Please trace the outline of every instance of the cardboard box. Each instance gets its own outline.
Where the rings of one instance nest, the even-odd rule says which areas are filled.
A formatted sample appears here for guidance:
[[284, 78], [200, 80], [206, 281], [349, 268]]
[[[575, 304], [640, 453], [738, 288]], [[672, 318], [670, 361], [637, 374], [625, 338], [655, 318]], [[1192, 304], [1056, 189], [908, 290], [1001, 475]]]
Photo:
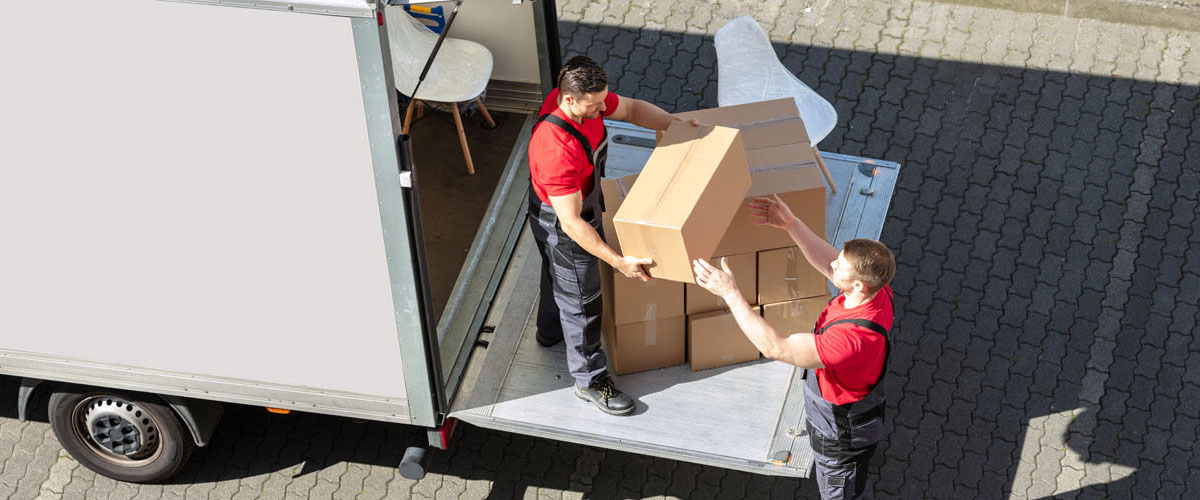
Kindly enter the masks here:
[[688, 355], [693, 371], [697, 371], [760, 359], [760, 354], [758, 350], [742, 332], [731, 313], [727, 311], [714, 311], [688, 316]]
[[686, 362], [686, 320], [685, 316], [663, 317], [650, 321], [619, 325], [611, 324], [611, 315], [605, 315], [602, 325], [610, 369], [617, 374], [622, 374], [681, 365]]
[[[748, 205], [753, 198], [747, 198], [726, 230], [716, 252], [723, 255], [752, 252], [761, 250], [772, 249], [795, 245], [788, 232], [771, 226], [755, 224]], [[825, 237], [825, 211], [826, 195], [823, 182], [818, 189], [812, 189], [779, 193], [780, 197], [799, 218], [817, 235]], [[809, 177], [820, 174], [809, 171], [799, 173], [799, 177]]]
[[[601, 276], [605, 308], [611, 307], [615, 325], [623, 325], [668, 317], [681, 316], [685, 315], [683, 283], [657, 279], [653, 279], [647, 282], [626, 277], [605, 263], [600, 262]], [[611, 215], [618, 209], [637, 176], [633, 175], [617, 179], [603, 179], [602, 184], [607, 210], [604, 215], [603, 222], [606, 242], [618, 253], [622, 252], [620, 241], [613, 227]]]
[[[727, 257], [730, 268], [741, 292], [748, 304], [757, 304], [757, 255], [752, 252]], [[685, 284], [685, 303], [686, 313], [690, 315], [698, 313], [724, 309], [728, 307], [723, 299], [714, 295], [696, 284]], [[706, 260], [715, 266], [720, 267], [720, 257], [714, 257]]]
[[829, 295], [829, 286], [825, 276], [811, 266], [799, 248], [795, 247], [785, 248], [758, 252], [758, 304], [768, 304], [820, 296]]
[[829, 303], [830, 297], [827, 295], [779, 303], [761, 305], [761, 313], [764, 319], [780, 334], [789, 335], [796, 333], [813, 333], [813, 327], [824, 308]]
[[[685, 120], [695, 119], [702, 123], [741, 129], [753, 186], [747, 194], [747, 199], [779, 193], [797, 216], [802, 220], [818, 235], [825, 237], [825, 205], [827, 184], [804, 124], [792, 98], [783, 99], [680, 113], [675, 115]], [[728, 255], [793, 245], [786, 232], [771, 227], [754, 225], [744, 202], [713, 254]], [[668, 144], [672, 138], [664, 136], [659, 143]]]
[[[605, 210], [602, 214], [605, 230], [605, 238], [615, 240], [616, 236], [615, 230], [609, 232], [612, 222], [612, 218], [615, 214], [622, 204], [629, 191], [632, 187], [638, 176], [636, 174], [618, 178], [607, 178], [601, 180], [601, 187]], [[614, 251], [618, 247], [613, 247]]]
[[682, 122], [674, 122], [664, 135], [663, 145], [656, 148], [613, 218], [613, 224], [624, 254], [653, 259], [649, 271], [655, 278], [694, 283], [691, 260], [711, 256], [750, 188], [751, 181], [741, 134], [735, 129], [725, 127], [697, 126]]
[[602, 261], [600, 268], [604, 308], [611, 309], [614, 325], [622, 325], [653, 320], [659, 318], [681, 316], [685, 315], [685, 297], [684, 284], [678, 282], [656, 279], [644, 282], [638, 279], [628, 278]]

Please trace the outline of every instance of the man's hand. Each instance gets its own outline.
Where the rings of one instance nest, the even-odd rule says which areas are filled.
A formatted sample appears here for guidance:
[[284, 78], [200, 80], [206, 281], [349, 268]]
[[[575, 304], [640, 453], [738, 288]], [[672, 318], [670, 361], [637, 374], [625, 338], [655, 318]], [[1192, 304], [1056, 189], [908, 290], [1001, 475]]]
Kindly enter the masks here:
[[652, 259], [643, 258], [639, 258], [631, 256], [624, 256], [613, 266], [625, 276], [629, 278], [639, 279], [642, 281], [648, 281], [652, 278], [643, 266], [647, 266], [653, 263]]
[[767, 225], [778, 228], [787, 230], [792, 223], [797, 219], [785, 202], [776, 194], [770, 198], [762, 197], [753, 198], [749, 206], [751, 215], [754, 219], [754, 223], [760, 225]]
[[723, 299], [728, 303], [732, 303], [735, 297], [740, 298], [741, 294], [725, 258], [721, 257], [721, 270], [702, 259], [698, 259], [693, 262], [693, 268], [697, 284], [711, 293]]

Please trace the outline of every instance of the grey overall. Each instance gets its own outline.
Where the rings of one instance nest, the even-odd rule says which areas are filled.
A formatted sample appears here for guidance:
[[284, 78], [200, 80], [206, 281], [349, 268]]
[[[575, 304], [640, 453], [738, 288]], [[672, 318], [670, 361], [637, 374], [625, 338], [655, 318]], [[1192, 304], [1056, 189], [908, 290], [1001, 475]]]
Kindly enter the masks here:
[[[822, 397], [816, 375], [811, 370], [806, 374], [805, 395], [806, 424], [814, 457], [815, 476], [822, 499], [873, 499], [873, 491], [867, 467], [884, 431], [884, 408], [885, 398], [880, 384], [887, 372], [887, 358], [890, 353], [890, 342], [886, 342], [888, 330], [877, 323], [864, 319], [842, 319], [823, 325], [814, 325], [814, 331], [818, 336], [833, 325], [848, 323], [869, 329], [885, 338], [885, 356], [879, 378], [862, 400], [836, 406]], [[889, 292], [888, 299], [894, 299]]]
[[[552, 206], [541, 201], [531, 187], [529, 191], [528, 216], [532, 232], [542, 257], [540, 295], [537, 327], [542, 336], [553, 339], [562, 337], [565, 342], [568, 367], [578, 386], [586, 388], [597, 378], [606, 373], [606, 357], [601, 348], [601, 325], [602, 303], [598, 259], [586, 251], [565, 233]], [[593, 227], [600, 236], [604, 237], [601, 221], [603, 206], [601, 183], [606, 157], [607, 137], [606, 129], [599, 146], [594, 152], [587, 140], [578, 130], [559, 117], [548, 114], [540, 117], [535, 127], [544, 121], [567, 132], [578, 140], [593, 165], [593, 189], [583, 198], [581, 217]]]

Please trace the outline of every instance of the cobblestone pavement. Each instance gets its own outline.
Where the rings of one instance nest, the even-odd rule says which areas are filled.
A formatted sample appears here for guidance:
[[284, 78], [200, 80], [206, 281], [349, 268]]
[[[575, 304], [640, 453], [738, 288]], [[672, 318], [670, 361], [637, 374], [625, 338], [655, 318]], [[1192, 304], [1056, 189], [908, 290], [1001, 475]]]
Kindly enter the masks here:
[[[821, 145], [823, 150], [892, 160], [904, 165], [882, 239], [897, 252], [899, 270], [894, 284], [902, 303], [889, 377], [889, 438], [876, 460], [881, 498], [1194, 498], [1200, 495], [1200, 340], [1194, 340], [1200, 301], [1200, 112], [1200, 34], [948, 4], [904, 1], [730, 1], [570, 0], [559, 4], [564, 55], [586, 53], [605, 64], [615, 91], [678, 111], [716, 105], [716, 66], [711, 35], [727, 20], [750, 12], [770, 34], [784, 63], [836, 106], [840, 125]], [[453, 451], [434, 455], [427, 478], [413, 483], [393, 473], [410, 435], [406, 428], [314, 415], [274, 416], [254, 408], [231, 408], [210, 447], [199, 451], [175, 484], [152, 486], [121, 485], [80, 467], [63, 453], [42, 416], [22, 425], [14, 419], [15, 382], [0, 377], [0, 498], [628, 498], [812, 498], [811, 482], [766, 477], [472, 428], [461, 427]]]

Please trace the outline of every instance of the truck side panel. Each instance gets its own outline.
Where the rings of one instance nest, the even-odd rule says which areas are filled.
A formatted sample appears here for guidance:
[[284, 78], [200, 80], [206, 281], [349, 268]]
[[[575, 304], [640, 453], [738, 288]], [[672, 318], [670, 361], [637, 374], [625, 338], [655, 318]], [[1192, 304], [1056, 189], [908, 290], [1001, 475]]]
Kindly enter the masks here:
[[[5, 75], [0, 86], [0, 216], [0, 352], [25, 359], [56, 359], [103, 370], [162, 375], [192, 393], [205, 391], [205, 381], [220, 381], [221, 388], [260, 386], [281, 400], [303, 401], [315, 394], [326, 404], [349, 406], [354, 398], [408, 412], [399, 334], [405, 320], [418, 328], [417, 311], [401, 311], [393, 295], [351, 20], [338, 17], [140, 0], [111, 0], [103, 2], [14, 2], [0, 18], [0, 57]], [[391, 234], [389, 241], [407, 242], [406, 235]], [[409, 421], [409, 415], [393, 414], [389, 420]]]

